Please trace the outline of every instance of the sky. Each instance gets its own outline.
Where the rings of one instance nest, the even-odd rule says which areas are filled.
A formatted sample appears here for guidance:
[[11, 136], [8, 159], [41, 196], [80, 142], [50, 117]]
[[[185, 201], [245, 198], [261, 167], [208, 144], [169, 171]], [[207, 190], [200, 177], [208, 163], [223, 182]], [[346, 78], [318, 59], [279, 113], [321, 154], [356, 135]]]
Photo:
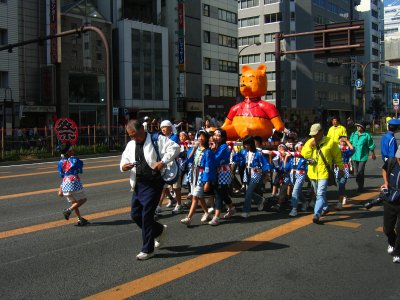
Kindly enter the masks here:
[[393, 3], [397, 2], [396, 6], [397, 5], [400, 5], [400, 1], [396, 0], [384, 0], [384, 6], [387, 6]]

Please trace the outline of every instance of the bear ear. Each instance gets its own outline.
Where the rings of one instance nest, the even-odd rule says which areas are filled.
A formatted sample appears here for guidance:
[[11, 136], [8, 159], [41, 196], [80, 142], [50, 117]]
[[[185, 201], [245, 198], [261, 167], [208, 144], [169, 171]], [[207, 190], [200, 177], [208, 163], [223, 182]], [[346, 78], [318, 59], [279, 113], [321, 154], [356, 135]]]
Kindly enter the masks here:
[[244, 65], [242, 68], [242, 73], [246, 72], [247, 71], [252, 70], [252, 68], [248, 65]]
[[265, 65], [263, 64], [262, 64], [256, 69], [263, 72], [266, 72], [267, 69]]

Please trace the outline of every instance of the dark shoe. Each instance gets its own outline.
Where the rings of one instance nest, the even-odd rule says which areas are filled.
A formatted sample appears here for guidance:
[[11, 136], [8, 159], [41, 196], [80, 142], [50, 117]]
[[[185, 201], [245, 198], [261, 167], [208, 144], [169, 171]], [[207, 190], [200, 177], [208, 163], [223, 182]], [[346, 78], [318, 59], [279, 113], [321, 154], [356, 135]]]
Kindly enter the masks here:
[[89, 224], [88, 220], [84, 219], [85, 218], [80, 218], [77, 223], [77, 226], [84, 226], [88, 224]]
[[322, 224], [319, 218], [319, 216], [314, 215], [313, 218], [313, 223], [317, 224], [319, 224], [317, 225]]
[[69, 220], [70, 216], [72, 212], [71, 210], [67, 209], [66, 208], [63, 212], [63, 214], [66, 220]]
[[324, 210], [322, 210], [322, 214], [320, 215], [324, 216], [327, 215], [330, 211], [329, 207], [328, 209]]

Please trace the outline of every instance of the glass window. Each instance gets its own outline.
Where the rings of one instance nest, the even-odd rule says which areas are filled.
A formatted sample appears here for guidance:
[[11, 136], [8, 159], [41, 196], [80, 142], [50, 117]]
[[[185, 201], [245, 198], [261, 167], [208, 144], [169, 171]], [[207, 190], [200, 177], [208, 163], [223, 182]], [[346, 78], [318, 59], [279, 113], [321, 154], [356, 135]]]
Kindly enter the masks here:
[[203, 68], [206, 70], [210, 70], [210, 58], [204, 57], [204, 58], [203, 62], [204, 60]]
[[7, 88], [9, 87], [8, 80], [8, 72], [0, 71], [0, 88]]
[[0, 45], [7, 45], [8, 43], [8, 37], [7, 30], [5, 29], [0, 28]]
[[204, 43], [210, 43], [210, 32], [208, 31], [204, 31], [203, 37], [204, 41]]
[[203, 15], [207, 17], [211, 16], [210, 15], [210, 6], [206, 4], [204, 4], [203, 7]]

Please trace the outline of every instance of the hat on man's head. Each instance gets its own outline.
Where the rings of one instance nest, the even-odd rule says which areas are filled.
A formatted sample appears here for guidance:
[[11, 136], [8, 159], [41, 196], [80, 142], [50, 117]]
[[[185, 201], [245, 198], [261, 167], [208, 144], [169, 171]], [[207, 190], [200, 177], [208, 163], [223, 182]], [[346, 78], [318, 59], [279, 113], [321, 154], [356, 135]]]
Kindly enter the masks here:
[[394, 119], [389, 120], [388, 123], [389, 125], [393, 125], [398, 126], [400, 125], [400, 119], [392, 118]]
[[169, 120], [165, 120], [161, 122], [160, 127], [160, 128], [165, 127], [171, 127], [173, 126], [171, 122]]
[[396, 159], [397, 158], [400, 158], [400, 146], [398, 146], [398, 148], [395, 154]]
[[145, 116], [144, 119], [144, 121], [146, 121], [150, 119], [149, 116]]
[[309, 135], [312, 136], [316, 135], [319, 131], [323, 130], [322, 126], [320, 125], [322, 124], [316, 123], [311, 126]]
[[362, 127], [365, 131], [366, 126], [365, 122], [359, 122], [355, 123], [356, 128], [357, 127]]

